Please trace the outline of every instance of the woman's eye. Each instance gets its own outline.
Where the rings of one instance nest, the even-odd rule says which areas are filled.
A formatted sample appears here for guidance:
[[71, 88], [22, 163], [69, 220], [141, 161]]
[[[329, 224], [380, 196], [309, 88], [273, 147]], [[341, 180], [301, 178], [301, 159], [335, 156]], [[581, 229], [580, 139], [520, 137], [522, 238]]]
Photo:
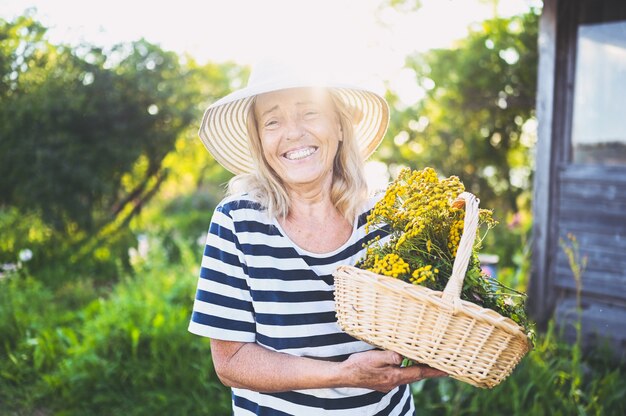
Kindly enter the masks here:
[[278, 124], [276, 120], [271, 120], [267, 121], [264, 125], [266, 127], [270, 127], [274, 126]]
[[315, 110], [310, 110], [306, 111], [304, 115], [307, 116], [314, 116], [318, 114], [319, 113]]

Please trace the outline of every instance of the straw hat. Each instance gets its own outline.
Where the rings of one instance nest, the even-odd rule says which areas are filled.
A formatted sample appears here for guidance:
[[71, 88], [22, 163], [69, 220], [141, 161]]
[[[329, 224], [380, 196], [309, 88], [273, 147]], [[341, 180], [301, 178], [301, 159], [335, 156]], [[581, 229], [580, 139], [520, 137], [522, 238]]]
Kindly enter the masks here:
[[251, 172], [255, 167], [250, 153], [246, 122], [252, 98], [259, 94], [290, 88], [305, 87], [331, 88], [353, 114], [354, 133], [364, 161], [372, 154], [383, 138], [389, 123], [389, 107], [384, 98], [367, 88], [344, 83], [334, 78], [330, 72], [312, 64], [293, 59], [291, 63], [266, 60], [253, 67], [247, 86], [224, 97], [208, 107], [204, 114], [199, 132], [200, 138], [207, 149], [220, 164], [235, 174]]

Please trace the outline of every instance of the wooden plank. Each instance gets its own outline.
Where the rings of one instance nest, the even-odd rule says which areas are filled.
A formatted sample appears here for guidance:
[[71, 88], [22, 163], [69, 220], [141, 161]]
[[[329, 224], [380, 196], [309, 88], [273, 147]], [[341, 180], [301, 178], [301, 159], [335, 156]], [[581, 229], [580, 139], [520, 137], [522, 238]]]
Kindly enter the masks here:
[[[587, 259], [587, 270], [602, 271], [618, 274], [624, 273], [626, 269], [626, 256], [614, 254], [608, 255], [600, 251], [581, 251], [581, 256]], [[569, 268], [569, 261], [565, 253], [562, 250], [557, 253], [557, 262], [556, 260], [557, 267], [565, 268]]]
[[[578, 230], [578, 234], [575, 234], [577, 238], [581, 243], [585, 242], [589, 245], [596, 245], [604, 247], [609, 247], [618, 244], [624, 244], [624, 240], [626, 240], [626, 235], [620, 230], [612, 227], [605, 230], [599, 229], [601, 228], [588, 230], [583, 227], [576, 227], [580, 222], [573, 223], [569, 223], [562, 222], [559, 236], [562, 237], [566, 237], [568, 233], [573, 232], [572, 230]], [[571, 231], [568, 227], [572, 227]]]
[[565, 183], [570, 182], [596, 182], [601, 184], [605, 184], [625, 187], [626, 183], [626, 167], [620, 166], [586, 165], [569, 163], [567, 164], [563, 164], [559, 172], [559, 180]]
[[[604, 273], [600, 273], [593, 271], [588, 271], [583, 275], [582, 292], [584, 293], [604, 300], [608, 303], [626, 306], [626, 298], [624, 294], [625, 279], [619, 277], [611, 279], [611, 275]], [[576, 292], [576, 285], [573, 277], [569, 269], [557, 269], [555, 278], [553, 282], [555, 288], [564, 289], [570, 292]]]
[[[580, 253], [587, 258], [587, 265], [586, 270], [601, 273], [601, 272], [611, 274], [611, 275], [622, 276], [626, 279], [626, 260], [616, 255], [608, 256], [602, 253], [592, 252], [583, 252]], [[568, 269], [570, 268], [567, 256], [561, 251], [557, 255], [556, 265], [557, 269]]]
[[[607, 304], [598, 300], [583, 298], [580, 318], [584, 349], [601, 347], [607, 344], [611, 349], [611, 353], [619, 359], [626, 357], [626, 309]], [[575, 324], [579, 318], [575, 297], [570, 297], [559, 300], [555, 309], [555, 318], [564, 332], [565, 338], [573, 342], [575, 338]]]
[[[623, 257], [626, 252], [626, 234], [619, 233], [619, 230], [612, 229], [604, 234], [596, 229], [592, 231], [575, 229], [564, 227], [560, 231], [559, 238], [568, 244], [568, 234], [573, 234], [576, 238], [582, 251], [591, 253], [596, 252], [605, 253], [610, 256], [614, 255]], [[559, 251], [563, 250], [559, 245]]]
[[[585, 293], [596, 295], [607, 296], [611, 298], [611, 302], [626, 303], [626, 297], [623, 292], [623, 289], [626, 284], [626, 278], [615, 271], [597, 270], [587, 269], [583, 275], [582, 284], [582, 288]], [[568, 267], [558, 266], [555, 269], [555, 278], [553, 283], [556, 287], [569, 290], [576, 290], [576, 286], [574, 277]]]
[[[626, 302], [623, 301], [623, 299], [617, 299], [602, 297], [600, 297], [593, 293], [587, 292], [583, 292], [581, 295], [581, 304], [584, 309], [589, 303], [601, 303], [608, 306], [622, 310], [626, 310]], [[573, 302], [576, 298], [576, 291], [564, 288], [558, 290], [557, 304], [565, 300], [569, 299]]]
[[[618, 271], [617, 270], [609, 271], [588, 267], [584, 270], [583, 277], [583, 281], [593, 281], [598, 283], [602, 282], [608, 284], [614, 284], [618, 287], [626, 284], [626, 276], [623, 269]], [[574, 280], [573, 275], [571, 270], [568, 265], [558, 265], [554, 268], [558, 279]], [[614, 293], [613, 296], [617, 296], [626, 297], [626, 293]], [[618, 292], [626, 292], [623, 288]]]
[[600, 209], [596, 212], [585, 209], [576, 209], [572, 207], [562, 207], [558, 212], [558, 232], [561, 234], [575, 228], [580, 230], [595, 231], [602, 233], [612, 233], [613, 230], [621, 235], [626, 234], [626, 219], [623, 214], [611, 212], [606, 212]]
[[[626, 277], [622, 271], [586, 268], [583, 274], [583, 288], [591, 288], [602, 293], [608, 293], [611, 297], [618, 298], [624, 298], [626, 301], [626, 295], [618, 288], [623, 288], [626, 284]], [[555, 269], [556, 273], [556, 277], [555, 284], [561, 283], [566, 288], [574, 287], [574, 278], [573, 274], [567, 265], [557, 265]]]
[[[566, 235], [569, 232], [576, 234], [589, 233], [604, 234], [620, 241], [626, 234], [626, 224], [604, 223], [601, 221], [597, 221], [592, 219], [588, 221], [576, 216], [576, 213], [568, 213], [568, 215], [560, 218], [558, 222], [558, 236]], [[555, 239], [558, 245], [558, 238]]]
[[559, 214], [566, 215], [573, 215], [582, 214], [586, 217], [591, 217], [589, 218], [604, 216], [614, 218], [622, 223], [626, 223], [626, 201], [612, 201], [599, 199], [591, 200], [584, 200], [571, 198], [562, 195], [559, 199]]
[[[561, 228], [559, 234], [559, 242], [563, 242], [564, 244], [571, 245], [568, 235], [574, 236], [578, 243], [581, 251], [593, 253], [594, 252], [600, 252], [605, 253], [610, 256], [613, 255], [623, 256], [626, 252], [626, 233], [623, 233], [618, 230], [606, 228], [609, 231], [603, 232], [595, 227], [592, 231], [573, 226], [575, 224], [561, 223]], [[558, 251], [564, 250], [559, 243]]]
[[600, 201], [613, 202], [611, 201], [626, 203], [626, 184], [622, 185], [613, 183], [600, 183], [593, 181], [562, 181], [561, 188], [560, 198], [571, 199], [575, 199], [592, 202]]
[[625, 169], [626, 165], [591, 165], [567, 164], [560, 167], [559, 172], [559, 180], [565, 183], [575, 183], [592, 184], [596, 183], [602, 185], [612, 185], [623, 189], [626, 184]]

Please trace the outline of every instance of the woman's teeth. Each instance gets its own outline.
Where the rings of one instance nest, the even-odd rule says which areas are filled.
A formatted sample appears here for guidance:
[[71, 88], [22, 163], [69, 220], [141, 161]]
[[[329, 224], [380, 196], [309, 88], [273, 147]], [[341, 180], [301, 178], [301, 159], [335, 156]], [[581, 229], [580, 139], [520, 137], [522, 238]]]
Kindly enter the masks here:
[[297, 160], [305, 158], [309, 156], [314, 153], [317, 149], [313, 147], [309, 147], [307, 148], [301, 149], [294, 151], [292, 151], [285, 153], [284, 157], [289, 160]]

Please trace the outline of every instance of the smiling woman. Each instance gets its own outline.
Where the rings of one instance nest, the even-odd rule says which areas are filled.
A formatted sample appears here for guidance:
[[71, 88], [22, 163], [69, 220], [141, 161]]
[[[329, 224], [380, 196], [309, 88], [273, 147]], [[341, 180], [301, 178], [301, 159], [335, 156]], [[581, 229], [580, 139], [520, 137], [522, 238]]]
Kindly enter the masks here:
[[368, 197], [363, 172], [364, 161], [382, 141], [389, 119], [387, 102], [378, 95], [365, 89], [337, 82], [306, 65], [291, 68], [274, 64], [267, 67], [254, 67], [248, 86], [225, 97], [206, 110], [199, 136], [217, 161], [236, 174], [229, 184], [229, 195], [216, 208], [209, 229], [189, 331], [211, 338], [211, 351], [216, 372], [224, 384], [233, 387], [233, 409], [235, 414], [314, 414], [407, 415], [413, 413], [414, 407], [408, 383], [444, 374], [427, 366], [399, 367], [402, 359], [397, 353], [381, 351], [344, 333], [337, 324], [333, 300], [334, 288], [332, 273], [341, 264], [354, 264], [364, 254], [363, 243], [379, 238], [385, 239], [383, 230], [365, 229], [365, 219], [377, 199]]
[[[339, 102], [334, 104], [328, 91], [320, 88], [292, 88], [259, 95], [252, 103], [248, 120], [251, 142], [264, 174], [251, 176], [259, 183], [256, 189], [263, 191], [261, 176], [266, 176], [280, 192], [280, 198], [271, 198], [272, 193], [257, 192], [261, 203], [266, 202], [269, 216], [278, 216], [277, 220], [293, 241], [313, 252], [333, 251], [337, 245], [346, 241], [352, 230], [351, 222], [365, 199], [365, 181], [359, 153], [352, 137], [351, 121], [347, 113], [338, 111]], [[311, 222], [312, 217], [308, 209], [290, 209], [289, 204], [320, 198], [319, 192], [328, 192], [335, 209], [327, 211], [338, 218], [313, 224], [309, 233], [303, 225]], [[316, 235], [321, 231], [327, 238], [320, 238]], [[343, 171], [348, 175], [334, 175]], [[347, 167], [345, 161], [352, 161]], [[344, 129], [347, 138], [344, 142]], [[301, 214], [306, 214], [301, 218], [297, 217]]]
[[[318, 88], [293, 88], [260, 95], [252, 101], [248, 119], [251, 151], [258, 163], [256, 171], [250, 174], [243, 188], [260, 190], [257, 194], [272, 216], [286, 217], [288, 212], [288, 189], [300, 192], [306, 188], [317, 189], [324, 180], [330, 182], [330, 189], [337, 189], [334, 194], [343, 197], [344, 202], [336, 201], [340, 212], [348, 219], [353, 217], [365, 196], [364, 178], [360, 153], [354, 141], [351, 116], [344, 103], [326, 90]], [[266, 179], [273, 182], [273, 187], [279, 191], [275, 198], [264, 183]], [[241, 175], [232, 182], [231, 193], [240, 190]], [[338, 163], [337, 170], [333, 170], [335, 159]]]

